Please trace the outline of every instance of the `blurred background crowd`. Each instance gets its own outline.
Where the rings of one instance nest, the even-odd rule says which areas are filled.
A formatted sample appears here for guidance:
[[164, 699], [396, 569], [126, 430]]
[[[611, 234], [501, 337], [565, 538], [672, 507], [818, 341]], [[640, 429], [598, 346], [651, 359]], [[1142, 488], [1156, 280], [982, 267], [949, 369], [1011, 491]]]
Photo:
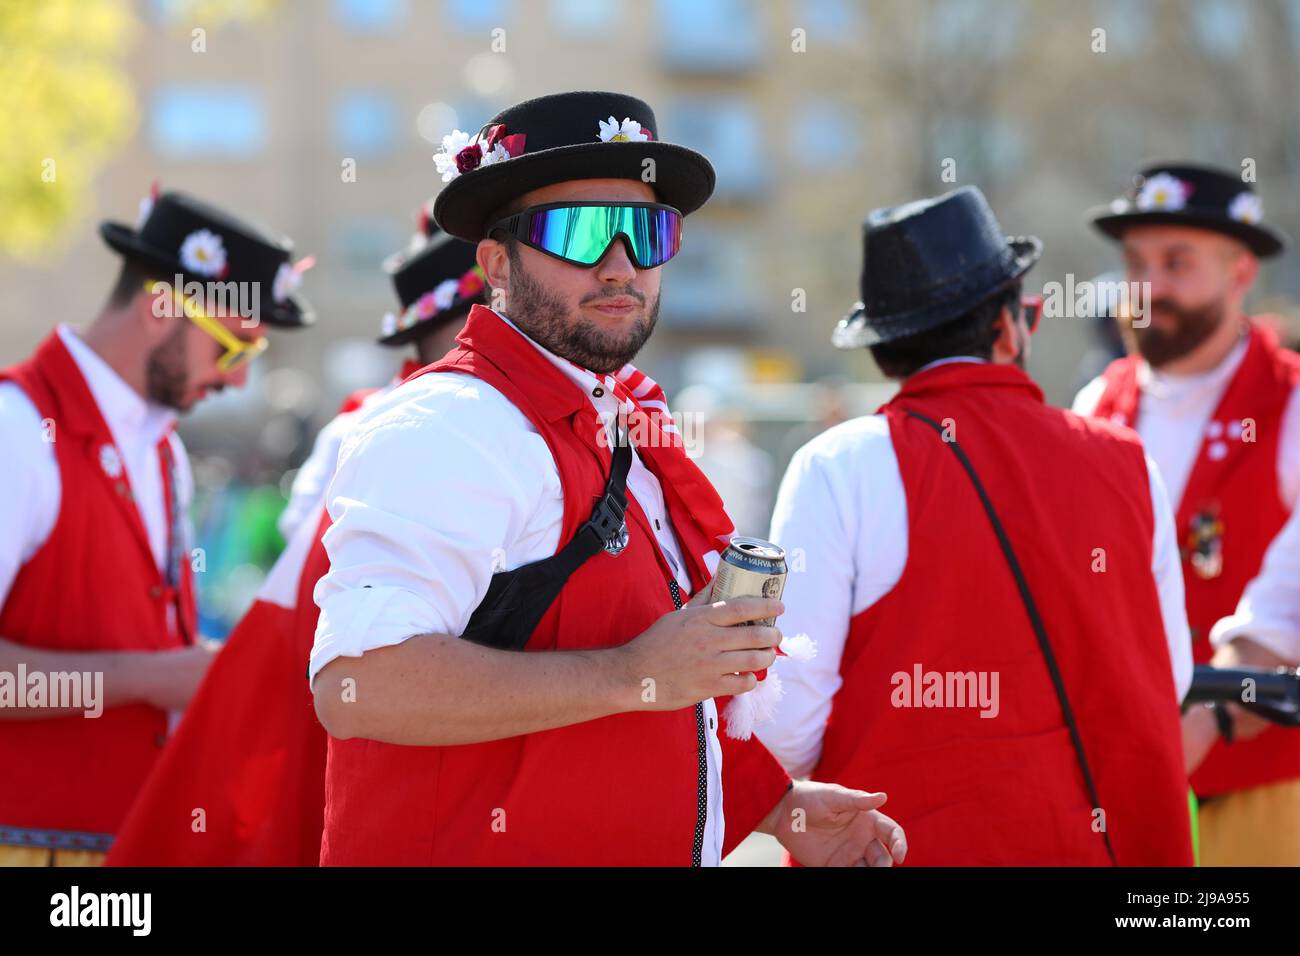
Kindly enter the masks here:
[[[315, 329], [275, 336], [244, 390], [209, 399], [181, 423], [199, 484], [193, 519], [207, 561], [199, 595], [205, 633], [220, 638], [240, 616], [283, 543], [275, 526], [297, 467], [344, 394], [388, 379], [398, 358], [374, 345], [382, 315], [396, 306], [381, 260], [406, 246], [418, 206], [441, 186], [431, 156], [453, 127], [473, 132], [503, 106], [546, 92], [580, 88], [626, 90], [654, 104], [666, 137], [705, 152], [719, 173], [715, 198], [687, 223], [682, 253], [666, 271], [660, 327], [637, 362], [665, 386], [674, 410], [697, 412], [705, 423], [698, 459], [724, 496], [742, 533], [764, 535], [778, 479], [794, 450], [826, 426], [873, 409], [890, 393], [866, 354], [832, 350], [829, 331], [857, 297], [861, 221], [868, 210], [971, 183], [982, 188], [1008, 231], [1040, 235], [1047, 249], [1028, 289], [1117, 267], [1115, 249], [1088, 230], [1083, 211], [1121, 192], [1143, 159], [1181, 158], [1234, 167], [1253, 159], [1268, 220], [1300, 236], [1300, 0], [502, 0], [0, 0], [0, 365], [22, 360], [56, 322], [86, 323], [104, 302], [118, 265], [93, 228], [102, 217], [131, 222], [151, 183], [192, 193], [293, 237], [298, 254], [317, 258], [302, 287], [320, 315]], [[1059, 405], [1116, 353], [1118, 341], [1093, 320], [1046, 317], [1029, 368]], [[1264, 269], [1251, 310], [1279, 313], [1292, 344], [1300, 337], [1300, 272], [1293, 252]]]

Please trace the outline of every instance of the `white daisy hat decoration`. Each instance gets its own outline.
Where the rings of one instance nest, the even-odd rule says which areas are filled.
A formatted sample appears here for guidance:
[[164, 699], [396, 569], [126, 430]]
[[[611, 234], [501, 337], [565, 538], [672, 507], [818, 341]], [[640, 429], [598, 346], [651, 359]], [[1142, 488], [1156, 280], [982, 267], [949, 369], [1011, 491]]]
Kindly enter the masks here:
[[1249, 224], [1257, 224], [1262, 218], [1262, 204], [1260, 198], [1255, 193], [1244, 191], [1234, 197], [1228, 208], [1228, 216], [1235, 220]]
[[480, 167], [496, 164], [523, 154], [526, 134], [508, 134], [504, 124], [493, 124], [471, 138], [469, 134], [458, 129], [443, 137], [441, 151], [434, 155], [435, 164], [442, 177], [443, 182], [448, 182], [467, 172]]
[[1161, 172], [1146, 178], [1134, 201], [1139, 210], [1179, 210], [1185, 207], [1190, 190], [1187, 183], [1171, 174]]
[[395, 334], [398, 330], [398, 318], [393, 312], [388, 312], [383, 316], [381, 324], [381, 336], [386, 337]]
[[651, 131], [642, 127], [640, 123], [629, 118], [624, 118], [621, 123], [612, 115], [606, 120], [598, 121], [599, 129], [599, 139], [603, 142], [641, 142], [648, 141], [652, 138]]
[[282, 303], [301, 286], [303, 273], [314, 264], [314, 257], [308, 257], [292, 264], [285, 262], [280, 265], [274, 278], [272, 289], [273, 300], [277, 303]]
[[437, 285], [432, 292], [434, 304], [439, 312], [448, 309], [456, 298], [458, 283], [458, 279], [447, 279]]
[[442, 138], [442, 148], [440, 152], [435, 153], [433, 157], [437, 170], [441, 175], [443, 182], [448, 182], [460, 175], [462, 171], [459, 167], [457, 160], [460, 153], [469, 146], [471, 137], [469, 133], [455, 129]]
[[187, 271], [209, 277], [217, 277], [226, 270], [226, 253], [221, 237], [207, 229], [200, 229], [189, 234], [182, 243], [180, 250], [180, 257], [182, 264]]

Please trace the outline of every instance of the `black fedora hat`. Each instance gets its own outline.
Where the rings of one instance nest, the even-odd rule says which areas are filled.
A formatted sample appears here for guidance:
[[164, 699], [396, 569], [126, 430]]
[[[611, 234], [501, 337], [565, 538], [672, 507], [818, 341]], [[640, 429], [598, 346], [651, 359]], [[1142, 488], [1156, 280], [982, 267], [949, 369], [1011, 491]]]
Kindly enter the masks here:
[[112, 249], [147, 268], [158, 270], [157, 281], [171, 280], [178, 273], [185, 281], [255, 283], [259, 305], [253, 317], [278, 327], [294, 328], [312, 324], [316, 318], [311, 306], [295, 291], [301, 279], [302, 266], [291, 262], [293, 245], [287, 238], [270, 235], [220, 210], [186, 194], [170, 191], [142, 202], [140, 225], [134, 228], [110, 220], [100, 223], [100, 235]]
[[420, 229], [410, 250], [385, 259], [383, 268], [390, 275], [401, 306], [400, 314], [385, 314], [379, 344], [387, 346], [403, 346], [465, 315], [473, 305], [485, 301], [485, 283], [483, 274], [476, 262], [476, 246], [440, 231], [425, 208], [421, 210]]
[[884, 343], [929, 330], [965, 314], [1025, 274], [1041, 256], [1042, 244], [1035, 236], [1006, 237], [979, 189], [967, 185], [941, 196], [871, 211], [863, 225], [864, 257], [861, 279], [861, 299], [835, 329], [831, 340], [837, 348], [852, 349]]
[[472, 136], [457, 130], [443, 139], [443, 150], [434, 157], [446, 185], [435, 199], [434, 216], [441, 229], [464, 240], [475, 242], [485, 237], [490, 216], [513, 199], [532, 190], [558, 182], [596, 178], [643, 180], [647, 160], [654, 160], [652, 185], [659, 200], [687, 215], [702, 206], [714, 189], [715, 173], [706, 157], [685, 147], [660, 141], [656, 117], [645, 101], [613, 92], [579, 91], [542, 96], [505, 109]]
[[1150, 163], [1141, 170], [1126, 193], [1105, 206], [1096, 207], [1087, 214], [1095, 227], [1110, 238], [1119, 239], [1127, 228], [1140, 224], [1166, 224], [1198, 227], [1228, 235], [1242, 241], [1260, 258], [1272, 257], [1282, 251], [1289, 242], [1284, 233], [1262, 222], [1262, 206], [1252, 184], [1244, 181], [1239, 173], [1221, 168], [1183, 162]]

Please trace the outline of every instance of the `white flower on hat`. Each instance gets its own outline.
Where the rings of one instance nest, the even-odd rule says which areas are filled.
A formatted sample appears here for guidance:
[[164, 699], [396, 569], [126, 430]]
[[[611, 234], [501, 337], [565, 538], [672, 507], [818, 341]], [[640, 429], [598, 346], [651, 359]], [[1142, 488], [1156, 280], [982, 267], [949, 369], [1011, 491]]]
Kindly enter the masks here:
[[436, 167], [442, 178], [442, 182], [448, 182], [460, 175], [460, 171], [456, 164], [456, 155], [470, 143], [470, 134], [455, 128], [451, 133], [442, 137], [442, 150], [433, 156]]
[[480, 160], [480, 168], [498, 162], [510, 159], [511, 155], [502, 144], [498, 143], [489, 151], [484, 151]]
[[439, 312], [450, 307], [456, 296], [459, 281], [455, 279], [447, 279], [437, 285], [433, 291], [433, 300]]
[[139, 202], [137, 224], [137, 229], [144, 225], [153, 209], [155, 198], [150, 194], [146, 194]]
[[302, 273], [288, 262], [280, 264], [274, 279], [272, 289], [273, 300], [277, 303], [282, 303], [294, 292], [299, 288], [302, 282]]
[[1235, 220], [1250, 224], [1258, 223], [1262, 218], [1262, 203], [1257, 195], [1248, 191], [1243, 191], [1234, 197], [1228, 208], [1228, 216]]
[[206, 229], [201, 229], [189, 234], [183, 242], [180, 249], [180, 258], [185, 270], [205, 276], [216, 276], [224, 271], [226, 264], [226, 253], [221, 238], [216, 234]]
[[642, 131], [641, 123], [625, 117], [621, 125], [612, 114], [607, 121], [599, 121], [599, 139], [605, 142], [647, 141], [651, 138]]
[[1146, 179], [1134, 202], [1139, 210], [1179, 210], [1185, 206], [1189, 190], [1187, 184], [1182, 180], [1168, 173], [1158, 173]]
[[393, 312], [388, 312], [383, 316], [381, 324], [381, 336], [386, 337], [392, 335], [398, 331], [398, 318]]

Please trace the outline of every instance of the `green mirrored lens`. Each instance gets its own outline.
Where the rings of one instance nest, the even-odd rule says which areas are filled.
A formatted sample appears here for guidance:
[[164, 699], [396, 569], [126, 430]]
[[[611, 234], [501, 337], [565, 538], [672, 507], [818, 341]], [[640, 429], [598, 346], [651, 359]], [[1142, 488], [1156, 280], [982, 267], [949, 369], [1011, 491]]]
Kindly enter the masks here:
[[529, 245], [580, 265], [592, 265], [600, 260], [616, 236], [627, 236], [635, 264], [640, 268], [654, 268], [674, 256], [680, 247], [681, 215], [670, 208], [638, 206], [567, 206], [535, 211], [531, 214], [525, 239]]

